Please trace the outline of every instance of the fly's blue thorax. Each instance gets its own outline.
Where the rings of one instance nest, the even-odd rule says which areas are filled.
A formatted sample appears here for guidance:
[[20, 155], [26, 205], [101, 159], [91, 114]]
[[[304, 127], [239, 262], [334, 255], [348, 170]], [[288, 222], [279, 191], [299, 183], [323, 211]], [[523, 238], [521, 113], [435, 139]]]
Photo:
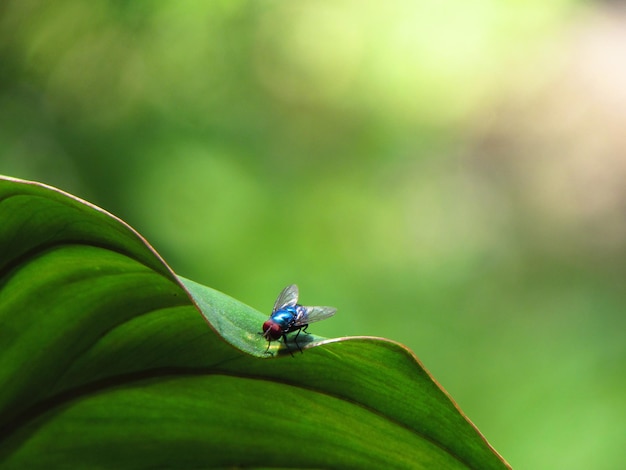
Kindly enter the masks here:
[[271, 319], [278, 324], [283, 328], [287, 328], [295, 319], [297, 314], [297, 308], [294, 306], [289, 306], [277, 311], [271, 315]]

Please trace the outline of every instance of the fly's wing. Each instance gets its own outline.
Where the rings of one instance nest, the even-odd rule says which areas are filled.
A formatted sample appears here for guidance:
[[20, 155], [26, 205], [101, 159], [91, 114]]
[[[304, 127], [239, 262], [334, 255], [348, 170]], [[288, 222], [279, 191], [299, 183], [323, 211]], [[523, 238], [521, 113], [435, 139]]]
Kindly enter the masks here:
[[278, 297], [274, 305], [272, 312], [273, 313], [286, 307], [292, 307], [296, 305], [298, 299], [299, 293], [297, 285], [293, 284], [284, 288]]
[[328, 318], [334, 315], [337, 309], [333, 307], [319, 306], [313, 306], [311, 307], [307, 306], [299, 308], [299, 310], [294, 323], [293, 326], [296, 327], [302, 326]]

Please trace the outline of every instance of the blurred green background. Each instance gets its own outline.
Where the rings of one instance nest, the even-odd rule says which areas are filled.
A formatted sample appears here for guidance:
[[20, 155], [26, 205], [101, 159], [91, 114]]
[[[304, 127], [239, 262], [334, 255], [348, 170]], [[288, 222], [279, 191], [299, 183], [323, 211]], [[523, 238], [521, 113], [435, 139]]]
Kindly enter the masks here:
[[302, 303], [337, 306], [338, 316], [314, 326], [314, 333], [330, 336], [371, 335], [391, 338], [409, 346], [497, 449], [516, 469], [614, 469], [624, 465], [625, 378], [626, 236], [626, 11], [617, 2], [448, 0], [441, 2], [409, 1], [162, 1], [154, 2], [5, 0], [0, 6], [0, 173], [49, 183], [102, 206], [140, 230], [178, 273], [220, 290], [267, 313], [285, 284], [299, 283]]

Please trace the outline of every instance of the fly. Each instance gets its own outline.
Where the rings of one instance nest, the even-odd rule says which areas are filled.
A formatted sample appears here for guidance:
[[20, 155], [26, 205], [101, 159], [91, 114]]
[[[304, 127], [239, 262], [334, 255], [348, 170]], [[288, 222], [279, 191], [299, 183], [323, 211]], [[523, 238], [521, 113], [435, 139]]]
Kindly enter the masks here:
[[297, 303], [299, 294], [297, 285], [293, 284], [283, 289], [275, 303], [270, 317], [264, 322], [261, 333], [268, 342], [267, 353], [272, 341], [278, 340], [282, 337], [286, 347], [290, 353], [292, 353], [287, 343], [287, 334], [296, 331], [295, 343], [299, 351], [302, 352], [297, 340], [300, 333], [302, 331], [308, 334], [307, 330], [308, 324], [328, 318], [335, 314], [336, 308], [331, 307], [309, 306], [303, 306]]

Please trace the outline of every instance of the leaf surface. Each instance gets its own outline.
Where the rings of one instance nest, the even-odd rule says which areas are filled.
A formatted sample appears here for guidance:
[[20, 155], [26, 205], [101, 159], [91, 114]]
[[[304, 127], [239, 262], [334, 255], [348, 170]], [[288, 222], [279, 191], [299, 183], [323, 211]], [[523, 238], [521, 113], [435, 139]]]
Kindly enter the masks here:
[[276, 343], [266, 355], [266, 342], [258, 332], [267, 316], [213, 289], [176, 276], [146, 241], [119, 219], [81, 200], [41, 184], [4, 178], [0, 180], [0, 389], [0, 464], [5, 468], [195, 468], [245, 466], [271, 468], [385, 468], [494, 469], [509, 468], [407, 349], [395, 342], [373, 338], [346, 338], [327, 340], [315, 336], [299, 335], [305, 353], [291, 355]]

